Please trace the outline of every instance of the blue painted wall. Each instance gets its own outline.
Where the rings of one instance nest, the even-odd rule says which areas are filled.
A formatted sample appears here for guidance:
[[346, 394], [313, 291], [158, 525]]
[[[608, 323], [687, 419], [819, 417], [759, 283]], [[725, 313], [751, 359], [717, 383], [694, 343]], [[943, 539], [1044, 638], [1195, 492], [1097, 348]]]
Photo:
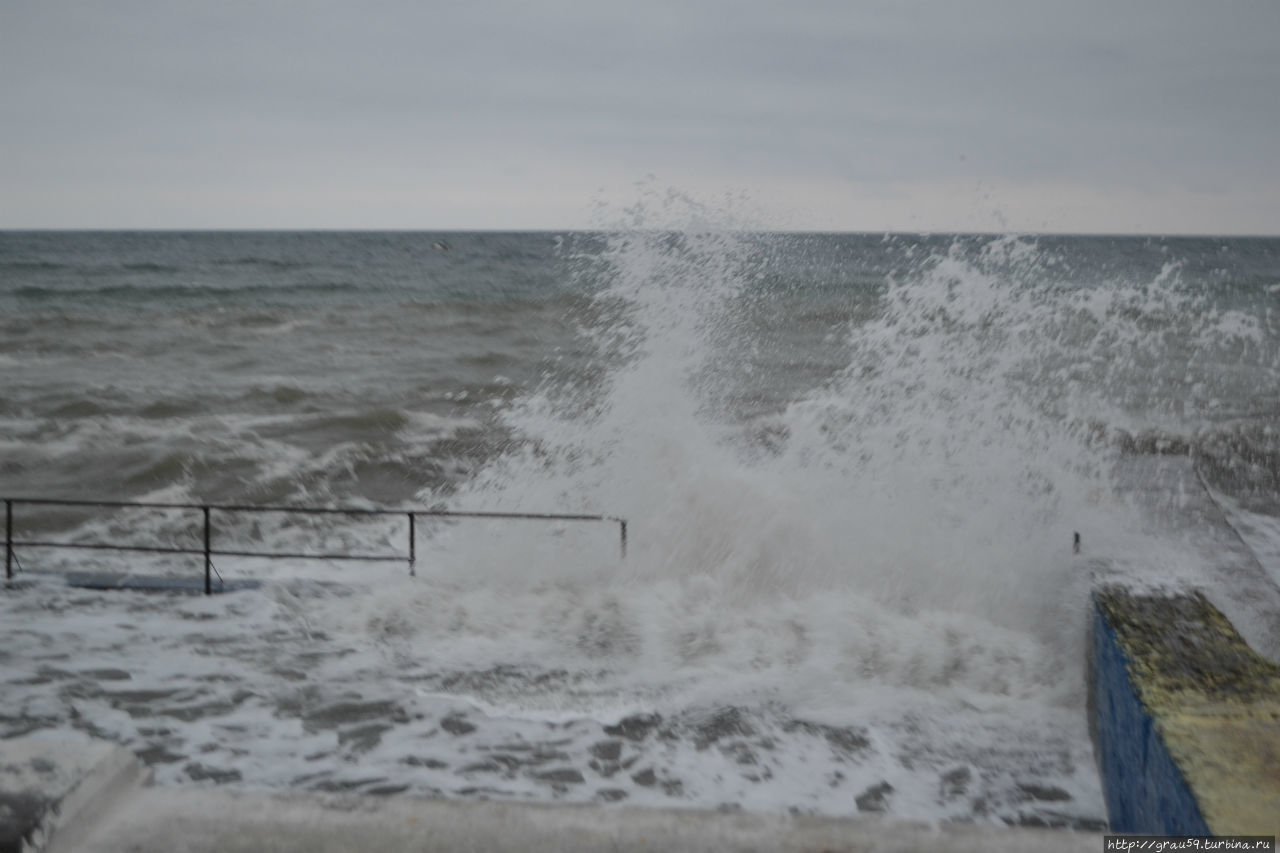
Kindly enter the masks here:
[[1131, 679], [1127, 659], [1112, 628], [1095, 600], [1092, 639], [1092, 684], [1098, 758], [1111, 829], [1115, 832], [1172, 835], [1211, 835], [1205, 819], [1181, 772], [1169, 754], [1151, 716], [1141, 703]]

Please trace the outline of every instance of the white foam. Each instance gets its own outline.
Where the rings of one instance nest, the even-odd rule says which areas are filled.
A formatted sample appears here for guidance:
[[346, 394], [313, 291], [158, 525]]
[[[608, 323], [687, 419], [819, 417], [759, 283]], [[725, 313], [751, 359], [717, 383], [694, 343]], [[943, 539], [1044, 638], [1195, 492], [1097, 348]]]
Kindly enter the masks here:
[[[1083, 715], [1083, 641], [1089, 584], [1099, 570], [1164, 582], [1198, 577], [1203, 560], [1142, 523], [1144, 509], [1113, 496], [1113, 452], [1089, 438], [1088, 418], [1144, 420], [1149, 412], [1113, 390], [1132, 388], [1159, 341], [1143, 323], [1184, 323], [1176, 264], [1139, 286], [1067, 287], [1035, 242], [1012, 237], [923, 257], [886, 289], [879, 310], [830, 341], [848, 364], [787, 393], [787, 403], [743, 425], [722, 408], [725, 360], [770, 257], [737, 233], [710, 229], [705, 207], [617, 234], [589, 269], [608, 283], [597, 304], [611, 322], [588, 333], [608, 374], [601, 388], [569, 389], [554, 382], [497, 410], [516, 441], [450, 498], [454, 509], [609, 513], [629, 519], [629, 552], [623, 560], [613, 524], [422, 520], [416, 580], [400, 565], [218, 562], [223, 575], [340, 581], [342, 589], [279, 587], [165, 609], [151, 600], [40, 589], [4, 613], [23, 624], [22, 653], [36, 657], [47, 639], [98, 667], [127, 669], [130, 689], [189, 690], [160, 700], [157, 721], [111, 692], [75, 700], [76, 717], [132, 745], [167, 740], [183, 759], [159, 766], [161, 782], [189, 782], [196, 762], [239, 772], [241, 785], [283, 787], [380, 775], [421, 788], [501, 787], [500, 797], [591, 799], [593, 784], [558, 792], [534, 776], [465, 769], [506, 742], [555, 741], [567, 764], [584, 768], [603, 725], [643, 711], [694, 729], [700, 716], [740, 708], [754, 734], [700, 745], [687, 734], [623, 745], [637, 763], [601, 785], [625, 785], [633, 802], [799, 808], [847, 815], [857, 794], [888, 781], [891, 813], [912, 818], [997, 820], [1017, 814], [1018, 784], [1041, 783], [1069, 792], [1079, 815], [1102, 814]], [[314, 453], [262, 435], [289, 423], [258, 415], [223, 420], [239, 458], [253, 458], [261, 479], [287, 481], [352, 465], [364, 450], [348, 442]], [[391, 518], [343, 527], [261, 523], [255, 537], [283, 550], [403, 549], [403, 520]], [[358, 725], [316, 722], [318, 711], [341, 702], [380, 702], [396, 706], [369, 718], [393, 726], [359, 749]], [[470, 427], [470, 422], [413, 412], [403, 433], [439, 436]], [[796, 722], [864, 733], [867, 745], [848, 756]], [[1252, 334], [1248, 318], [1227, 316], [1199, 339], [1203, 349]], [[22, 713], [59, 715], [44, 686], [15, 691]], [[940, 775], [964, 769], [973, 785], [965, 794], [940, 794]], [[459, 713], [480, 731], [453, 735], [440, 722]], [[1070, 553], [1075, 530], [1085, 533], [1086, 554]], [[773, 438], [766, 449], [750, 437], [762, 425]], [[626, 781], [648, 766], [654, 785]], [[427, 755], [443, 767], [402, 759]]]

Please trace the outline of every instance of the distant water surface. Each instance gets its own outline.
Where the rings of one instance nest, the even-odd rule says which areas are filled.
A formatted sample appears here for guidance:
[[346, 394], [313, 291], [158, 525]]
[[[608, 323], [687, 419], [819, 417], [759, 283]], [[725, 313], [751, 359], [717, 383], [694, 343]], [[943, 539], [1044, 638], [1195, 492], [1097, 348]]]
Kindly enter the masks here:
[[[220, 576], [265, 579], [263, 589], [210, 598], [70, 590], [56, 579], [72, 568], [198, 575], [200, 559], [20, 549], [23, 584], [0, 595], [9, 638], [0, 654], [0, 737], [36, 730], [76, 730], [115, 740], [144, 755], [163, 783], [779, 809], [997, 823], [1098, 826], [1105, 816], [1084, 719], [1083, 639], [1088, 588], [1111, 575], [1139, 584], [1205, 587], [1266, 655], [1280, 650], [1280, 239], [776, 234], [687, 230], [663, 221], [650, 230], [564, 233], [0, 232], [0, 490], [4, 496], [609, 514], [629, 519], [628, 557], [606, 523], [420, 522], [417, 578], [402, 565], [218, 559]], [[400, 553], [406, 545], [404, 520], [229, 515], [218, 522], [222, 548]], [[102, 513], [17, 505], [22, 536], [199, 547], [198, 517], [155, 510]]]

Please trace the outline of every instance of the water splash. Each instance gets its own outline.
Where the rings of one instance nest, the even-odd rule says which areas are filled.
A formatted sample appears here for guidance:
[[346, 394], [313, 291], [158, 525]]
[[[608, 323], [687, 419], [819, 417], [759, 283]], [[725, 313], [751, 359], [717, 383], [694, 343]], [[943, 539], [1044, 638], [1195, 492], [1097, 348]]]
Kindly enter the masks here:
[[[1146, 533], [1145, 506], [1115, 493], [1145, 488], [1134, 473], [1148, 462], [1184, 464], [1201, 448], [1233, 461], [1209, 479], [1248, 478], [1264, 494], [1275, 444], [1263, 425], [1235, 426], [1228, 410], [1267, 396], [1275, 371], [1275, 320], [1242, 297], [1219, 298], [1175, 258], [1156, 271], [1106, 266], [1125, 253], [1104, 245], [1105, 264], [1088, 263], [1089, 243], [1000, 238], [761, 235], [707, 206], [660, 194], [625, 212], [619, 228], [564, 240], [571, 296], [539, 310], [502, 306], [502, 330], [562, 339], [541, 386], [505, 385], [452, 421], [434, 409], [362, 408], [357, 416], [282, 418], [273, 404], [228, 436], [224, 459], [246, 458], [244, 482], [287, 498], [345, 501], [406, 446], [408, 467], [475, 433], [474, 475], [445, 489], [413, 480], [417, 500], [469, 509], [613, 512], [631, 520], [631, 554], [620, 560], [612, 525], [422, 524], [417, 578], [367, 573], [378, 580], [341, 596], [287, 586], [201, 604], [163, 631], [162, 653], [148, 657], [147, 683], [180, 680], [183, 655], [208, 665], [208, 646], [234, 659], [237, 733], [250, 721], [266, 761], [243, 759], [244, 735], [224, 738], [200, 716], [170, 744], [180, 754], [216, 755], [254, 782], [280, 786], [406, 780], [416, 789], [470, 795], [592, 799], [593, 786], [640, 801], [852, 812], [860, 801], [912, 818], [1019, 821], [1038, 791], [1048, 798], [1033, 815], [1099, 816], [1102, 807], [1083, 718], [1083, 615], [1090, 576], [1102, 562], [1157, 579], [1204, 576], [1203, 562], [1177, 530]], [[401, 525], [333, 534], [333, 550], [379, 551], [404, 542]], [[75, 717], [119, 722], [121, 735], [147, 743], [149, 722], [116, 715], [109, 692]], [[102, 658], [113, 665], [134, 626], [101, 604]], [[1212, 530], [1175, 479], [1154, 509]], [[186, 640], [205, 608], [227, 608], [226, 644]], [[179, 500], [229, 467], [209, 464], [170, 486]], [[263, 531], [274, 544], [316, 548], [315, 529]], [[319, 452], [284, 440], [314, 420]], [[482, 358], [469, 388], [484, 388], [495, 362]], [[397, 438], [384, 448], [366, 443], [371, 428]], [[1086, 554], [1071, 554], [1071, 531], [1084, 531]], [[32, 684], [23, 701], [43, 702], [46, 688]], [[192, 772], [178, 762], [165, 771], [170, 782]], [[438, 308], [408, 315], [413, 331]], [[318, 577], [312, 565], [280, 569]], [[379, 780], [353, 778], [376, 765]], [[424, 395], [445, 381], [424, 377]]]
[[713, 670], [720, 679], [784, 692], [802, 684], [830, 698], [832, 671], [902, 686], [948, 686], [1075, 703], [1080, 691], [1057, 674], [1079, 659], [1080, 620], [1088, 577], [1070, 553], [1071, 526], [1097, 518], [1105, 465], [1067, 420], [1047, 417], [1034, 390], [1042, 352], [1034, 344], [1050, 286], [1033, 285], [1045, 262], [1031, 244], [1009, 238], [973, 248], [961, 243], [910, 261], [902, 275], [849, 299], [867, 303], [833, 342], [847, 363], [834, 373], [812, 372], [809, 386], [785, 389], [786, 404], [744, 423], [724, 408], [733, 374], [723, 366], [762, 303], [780, 297], [757, 284], [770, 279], [777, 238], [726, 230], [672, 229], [669, 204], [658, 227], [612, 233], [590, 264], [607, 324], [586, 331], [602, 359], [613, 366], [599, 389], [576, 396], [552, 385], [504, 413], [512, 431], [527, 439], [458, 492], [459, 505], [610, 511], [631, 519], [632, 553], [619, 563], [601, 543], [506, 531], [475, 542], [447, 536], [441, 558], [453, 594], [476, 599], [464, 608], [473, 619], [496, 603], [470, 588], [479, 576], [513, 596], [530, 595], [523, 612], [555, 612], [554, 626], [523, 615], [510, 630], [535, 639], [533, 657], [590, 657], [627, 668], [626, 681], [669, 689]]

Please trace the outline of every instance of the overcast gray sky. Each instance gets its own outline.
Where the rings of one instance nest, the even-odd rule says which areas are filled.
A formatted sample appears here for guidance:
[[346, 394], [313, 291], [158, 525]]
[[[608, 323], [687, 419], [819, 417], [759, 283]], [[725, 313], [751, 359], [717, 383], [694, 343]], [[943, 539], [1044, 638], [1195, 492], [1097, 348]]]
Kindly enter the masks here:
[[597, 208], [627, 204], [641, 180], [718, 203], [726, 194], [758, 226], [826, 230], [981, 230], [1280, 234], [1280, 0], [1108, 0], [1104, 2], [807, 2], [803, 0], [554, 0], [447, 2], [299, 0], [79, 0], [0, 0], [0, 227], [379, 228], [563, 228], [599, 225]]

